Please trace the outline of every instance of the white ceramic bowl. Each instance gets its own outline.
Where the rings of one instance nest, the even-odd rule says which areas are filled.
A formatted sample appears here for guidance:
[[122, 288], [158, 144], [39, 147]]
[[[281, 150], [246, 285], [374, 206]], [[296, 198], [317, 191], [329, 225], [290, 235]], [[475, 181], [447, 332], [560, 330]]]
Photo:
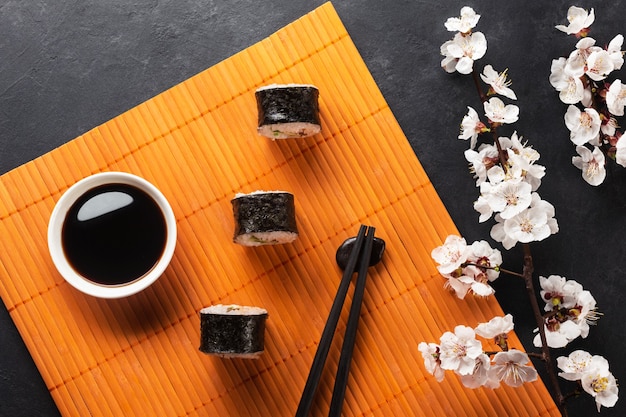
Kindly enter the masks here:
[[[48, 246], [54, 265], [67, 282], [83, 293], [102, 298], [119, 298], [129, 296], [143, 290], [155, 282], [163, 273], [170, 262], [175, 249], [177, 232], [176, 221], [172, 208], [162, 193], [152, 184], [146, 180], [135, 175], [123, 172], [105, 172], [92, 175], [81, 180], [70, 187], [61, 197], [53, 209], [48, 226]], [[64, 253], [62, 245], [62, 233], [63, 225], [70, 207], [85, 193], [95, 187], [111, 183], [132, 185], [142, 190], [152, 197], [160, 208], [164, 216], [166, 225], [166, 243], [161, 257], [150, 271], [127, 284], [113, 285], [98, 284], [83, 277], [69, 263]]]

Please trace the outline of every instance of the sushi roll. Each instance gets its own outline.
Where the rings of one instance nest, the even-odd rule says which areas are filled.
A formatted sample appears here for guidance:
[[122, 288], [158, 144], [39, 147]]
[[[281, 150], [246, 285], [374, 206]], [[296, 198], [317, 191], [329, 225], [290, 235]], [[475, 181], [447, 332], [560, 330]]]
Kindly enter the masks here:
[[264, 352], [264, 341], [265, 325], [268, 314], [264, 308], [235, 305], [224, 305], [220, 304], [200, 309], [200, 351], [206, 354], [215, 355], [226, 358], [257, 358]]
[[239, 193], [231, 200], [233, 211], [235, 227], [233, 241], [244, 246], [255, 246], [290, 243], [298, 237], [298, 231], [295, 218], [295, 207], [293, 194], [283, 191], [256, 191], [248, 194]]
[[318, 100], [319, 92], [316, 86], [303, 84], [274, 84], [258, 88], [255, 93], [258, 111], [258, 134], [274, 139], [299, 138], [313, 136], [321, 131]]

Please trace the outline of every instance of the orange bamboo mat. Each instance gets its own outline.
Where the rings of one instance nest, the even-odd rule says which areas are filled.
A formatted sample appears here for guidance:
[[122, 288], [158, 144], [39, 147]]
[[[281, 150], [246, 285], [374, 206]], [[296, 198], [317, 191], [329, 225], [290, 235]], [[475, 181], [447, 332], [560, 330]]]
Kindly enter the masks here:
[[[456, 229], [331, 4], [327, 3], [262, 41], [81, 136], [63, 146], [0, 177], [0, 293], [62, 414], [70, 416], [201, 416], [291, 416], [295, 411], [341, 274], [334, 262], [335, 248], [347, 237], [355, 235], [361, 223], [373, 225], [388, 244], [383, 262], [370, 271], [344, 411], [346, 416], [534, 416], [559, 414], [541, 381], [518, 389], [468, 390], [451, 374], [442, 384], [426, 373], [416, 345], [421, 341], [438, 341], [439, 335], [460, 323], [473, 326], [502, 312], [495, 299], [460, 301], [444, 290], [429, 252]], [[111, 170], [133, 172], [156, 184], [172, 203], [180, 232], [174, 257], [164, 276], [148, 290], [124, 300], [102, 300], [81, 294], [68, 285], [54, 269], [46, 244], [47, 221], [56, 201], [70, 185], [89, 174]], [[294, 244], [246, 249], [232, 243], [233, 221], [230, 201], [235, 192], [281, 189], [295, 193], [300, 238]], [[269, 311], [266, 334], [266, 351], [259, 360], [226, 360], [199, 353], [199, 309], [220, 302], [262, 306]], [[255, 88], [274, 83], [311, 83], [319, 87], [323, 133], [309, 139], [273, 141], [257, 136]], [[327, 412], [347, 311], [346, 305], [312, 413], [320, 417]]]

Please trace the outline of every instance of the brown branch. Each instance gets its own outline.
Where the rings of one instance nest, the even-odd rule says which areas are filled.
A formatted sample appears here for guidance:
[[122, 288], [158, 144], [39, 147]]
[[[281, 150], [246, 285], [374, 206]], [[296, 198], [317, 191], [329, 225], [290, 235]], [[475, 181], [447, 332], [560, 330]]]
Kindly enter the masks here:
[[461, 265], [466, 266], [474, 266], [481, 269], [486, 270], [495, 270], [499, 272], [507, 274], [521, 278], [524, 278], [524, 275], [520, 273], [503, 268], [499, 265], [495, 267], [487, 266], [478, 264], [471, 262], [466, 262]]
[[499, 268], [500, 272], [520, 278], [524, 278], [524, 275], [517, 272], [502, 268]]
[[[507, 153], [503, 150], [498, 137], [497, 127], [499, 126], [499, 123], [494, 123], [489, 119], [490, 130], [495, 144], [497, 148], [499, 157], [502, 167], [506, 172], [507, 168], [507, 162], [508, 158]], [[482, 104], [488, 100], [488, 94], [484, 92], [481, 85], [481, 81], [478, 74], [474, 68], [472, 71], [472, 77], [475, 86], [480, 98]]]
[[487, 99], [487, 95], [483, 90], [479, 78], [478, 74], [474, 68], [472, 71], [472, 77], [476, 88], [481, 100], [481, 104], [488, 100]]
[[543, 316], [538, 303], [534, 288], [533, 277], [534, 269], [531, 251], [529, 244], [523, 244], [524, 257], [523, 272], [525, 284], [529, 301], [531, 305], [539, 331], [541, 343], [542, 359], [545, 365], [546, 370], [554, 391], [555, 398], [560, 411], [563, 417], [567, 417], [568, 413], [565, 404], [566, 399], [562, 394], [554, 365], [551, 356], [550, 349], [547, 343]]
[[[531, 305], [538, 329], [542, 346], [541, 349], [541, 354], [530, 354], [530, 356], [537, 357], [543, 361], [551, 383], [556, 403], [563, 417], [569, 416], [565, 405], [567, 397], [562, 394], [559, 383], [556, 370], [552, 360], [549, 345], [548, 347], [544, 323], [544, 318], [538, 302], [534, 287], [533, 278], [534, 269], [532, 256], [529, 243], [522, 244], [524, 256], [523, 269], [521, 276], [524, 280], [528, 298]], [[489, 121], [492, 135], [494, 143], [497, 147], [500, 163], [506, 172], [507, 166], [508, 155], [503, 149], [500, 143], [497, 129], [500, 124]], [[476, 88], [482, 103], [486, 101], [488, 97], [482, 88], [478, 73], [473, 69], [472, 76]], [[509, 271], [505, 271], [519, 277], [520, 274]]]

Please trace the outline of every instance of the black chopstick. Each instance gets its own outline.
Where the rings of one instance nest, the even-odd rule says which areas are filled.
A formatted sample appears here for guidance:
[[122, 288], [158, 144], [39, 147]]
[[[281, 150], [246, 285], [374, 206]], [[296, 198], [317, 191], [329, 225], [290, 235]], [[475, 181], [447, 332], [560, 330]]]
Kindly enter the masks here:
[[308, 376], [298, 408], [295, 415], [297, 417], [307, 417], [309, 413], [314, 397], [332, 341], [350, 283], [352, 276], [354, 272], [364, 239], [367, 227], [361, 224], [354, 246], [350, 255], [334, 300], [326, 323]]
[[367, 234], [360, 261], [358, 269], [358, 274], [353, 298], [348, 319], [336, 376], [328, 417], [339, 417], [341, 414], [349, 373], [356, 337], [359, 322], [361, 307], [364, 295], [367, 273], [369, 266], [373, 244], [375, 229], [374, 227], [370, 227]]

